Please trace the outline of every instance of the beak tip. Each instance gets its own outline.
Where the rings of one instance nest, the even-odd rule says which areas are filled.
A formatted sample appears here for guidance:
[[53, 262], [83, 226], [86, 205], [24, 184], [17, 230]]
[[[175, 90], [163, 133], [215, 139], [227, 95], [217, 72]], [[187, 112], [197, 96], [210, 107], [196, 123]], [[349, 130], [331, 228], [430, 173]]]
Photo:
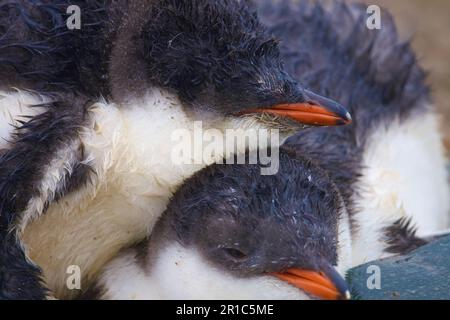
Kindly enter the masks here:
[[345, 116], [347, 121], [350, 122], [352, 122], [352, 117], [350, 113], [348, 111]]
[[344, 296], [345, 300], [351, 300], [351, 294], [349, 290], [347, 290], [346, 292], [345, 290]]

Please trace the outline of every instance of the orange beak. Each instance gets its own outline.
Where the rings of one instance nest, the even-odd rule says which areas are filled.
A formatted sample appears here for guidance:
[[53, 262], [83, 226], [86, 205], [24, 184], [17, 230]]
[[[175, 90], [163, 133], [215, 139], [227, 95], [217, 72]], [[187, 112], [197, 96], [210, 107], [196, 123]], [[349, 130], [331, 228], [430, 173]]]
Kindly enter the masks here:
[[290, 269], [283, 273], [273, 273], [272, 275], [310, 294], [322, 299], [329, 300], [350, 300], [350, 294], [346, 286], [342, 286], [343, 281], [342, 277], [337, 285], [328, 276], [321, 272], [317, 272], [308, 270], [296, 269]]
[[265, 113], [292, 119], [306, 125], [319, 126], [334, 126], [350, 124], [352, 120], [350, 113], [342, 106], [334, 101], [321, 96], [306, 90], [305, 91], [306, 102], [281, 104], [266, 108], [252, 109], [244, 112], [243, 114], [261, 113]]

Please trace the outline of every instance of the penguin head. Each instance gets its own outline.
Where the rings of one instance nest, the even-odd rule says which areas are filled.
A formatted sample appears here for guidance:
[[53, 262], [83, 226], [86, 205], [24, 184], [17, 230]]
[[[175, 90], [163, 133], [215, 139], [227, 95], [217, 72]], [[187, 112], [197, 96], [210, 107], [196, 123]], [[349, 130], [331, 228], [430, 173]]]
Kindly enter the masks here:
[[139, 50], [139, 59], [144, 62], [145, 73], [149, 82], [176, 94], [183, 106], [183, 110], [193, 119], [211, 122], [211, 126], [217, 127], [218, 122], [225, 123], [232, 128], [236, 126], [234, 122], [244, 119], [249, 122], [258, 123], [265, 127], [294, 131], [307, 126], [348, 124], [351, 119], [346, 109], [337, 103], [306, 90], [285, 71], [280, 55], [278, 41], [269, 34], [249, 7], [246, 1], [224, 0], [158, 0], [152, 7], [148, 19], [137, 38]]
[[345, 282], [336, 270], [342, 251], [339, 247], [345, 247], [345, 239], [340, 235], [346, 230], [342, 227], [345, 209], [338, 191], [324, 172], [308, 161], [282, 152], [280, 160], [280, 170], [276, 176], [261, 176], [259, 165], [213, 165], [199, 172], [185, 183], [174, 196], [165, 214], [156, 226], [148, 245], [147, 252], [153, 252], [145, 258], [151, 265], [149, 272], [154, 280], [153, 287], [158, 287], [159, 292], [167, 293], [167, 298], [250, 299], [299, 299], [318, 298], [332, 299], [349, 298], [349, 293]]

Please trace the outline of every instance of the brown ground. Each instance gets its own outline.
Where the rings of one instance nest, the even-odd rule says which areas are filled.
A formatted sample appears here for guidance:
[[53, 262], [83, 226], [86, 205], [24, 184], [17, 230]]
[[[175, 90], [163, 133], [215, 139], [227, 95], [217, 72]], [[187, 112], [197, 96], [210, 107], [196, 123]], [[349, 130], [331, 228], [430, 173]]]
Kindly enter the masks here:
[[413, 36], [413, 44], [417, 51], [421, 62], [430, 75], [430, 80], [434, 93], [435, 102], [443, 116], [443, 129], [447, 148], [450, 152], [450, 0], [363, 0], [369, 4], [377, 4], [390, 10], [394, 15], [398, 23], [401, 34], [406, 37]]

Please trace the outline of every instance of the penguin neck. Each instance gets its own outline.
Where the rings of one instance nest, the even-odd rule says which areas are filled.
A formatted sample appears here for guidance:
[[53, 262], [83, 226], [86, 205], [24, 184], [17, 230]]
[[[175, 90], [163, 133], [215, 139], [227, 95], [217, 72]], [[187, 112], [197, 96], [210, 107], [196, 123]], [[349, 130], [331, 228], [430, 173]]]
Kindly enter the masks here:
[[[93, 158], [92, 164], [98, 176], [125, 184], [131, 184], [134, 194], [140, 190], [135, 190], [136, 184], [153, 184], [156, 188], [151, 195], [170, 195], [181, 182], [203, 168], [213, 163], [222, 162], [228, 153], [251, 151], [258, 149], [259, 142], [246, 140], [248, 133], [245, 129], [260, 130], [251, 119], [201, 115], [205, 118], [199, 122], [189, 113], [176, 96], [162, 89], [155, 87], [142, 96], [129, 99], [119, 105], [102, 101], [91, 106], [92, 126], [86, 130], [82, 137], [88, 161]], [[229, 149], [225, 147], [228, 142], [228, 129], [243, 129], [245, 130], [234, 130], [231, 136], [236, 145]], [[269, 130], [270, 142], [276, 148], [282, 141]]]
[[98, 176], [103, 177], [107, 180], [115, 180], [121, 183], [135, 185], [139, 180], [143, 184], [155, 185], [158, 190], [153, 190], [154, 195], [165, 193], [173, 188], [195, 172], [205, 166], [201, 164], [197, 165], [190, 163], [177, 163], [172, 160], [172, 153], [178, 142], [173, 140], [173, 135], [178, 129], [190, 133], [193, 129], [193, 122], [187, 115], [176, 97], [163, 90], [153, 88], [140, 98], [129, 99], [119, 105], [102, 101], [93, 105], [91, 109], [92, 119], [92, 128], [88, 128], [83, 139], [89, 159], [95, 159], [92, 163]]
[[272, 276], [264, 275], [247, 278], [235, 276], [210, 264], [206, 259], [193, 248], [188, 248], [174, 241], [166, 243], [160, 248], [155, 256], [148, 257], [149, 261], [147, 267], [142, 267], [142, 262], [136, 258], [136, 249], [130, 251], [114, 260], [107, 267], [98, 284], [104, 295], [100, 298], [107, 299], [129, 300], [134, 299], [173, 299], [177, 300], [192, 299], [221, 299], [225, 300], [250, 299], [270, 300], [271, 299], [304, 300], [311, 299], [304, 292]]

